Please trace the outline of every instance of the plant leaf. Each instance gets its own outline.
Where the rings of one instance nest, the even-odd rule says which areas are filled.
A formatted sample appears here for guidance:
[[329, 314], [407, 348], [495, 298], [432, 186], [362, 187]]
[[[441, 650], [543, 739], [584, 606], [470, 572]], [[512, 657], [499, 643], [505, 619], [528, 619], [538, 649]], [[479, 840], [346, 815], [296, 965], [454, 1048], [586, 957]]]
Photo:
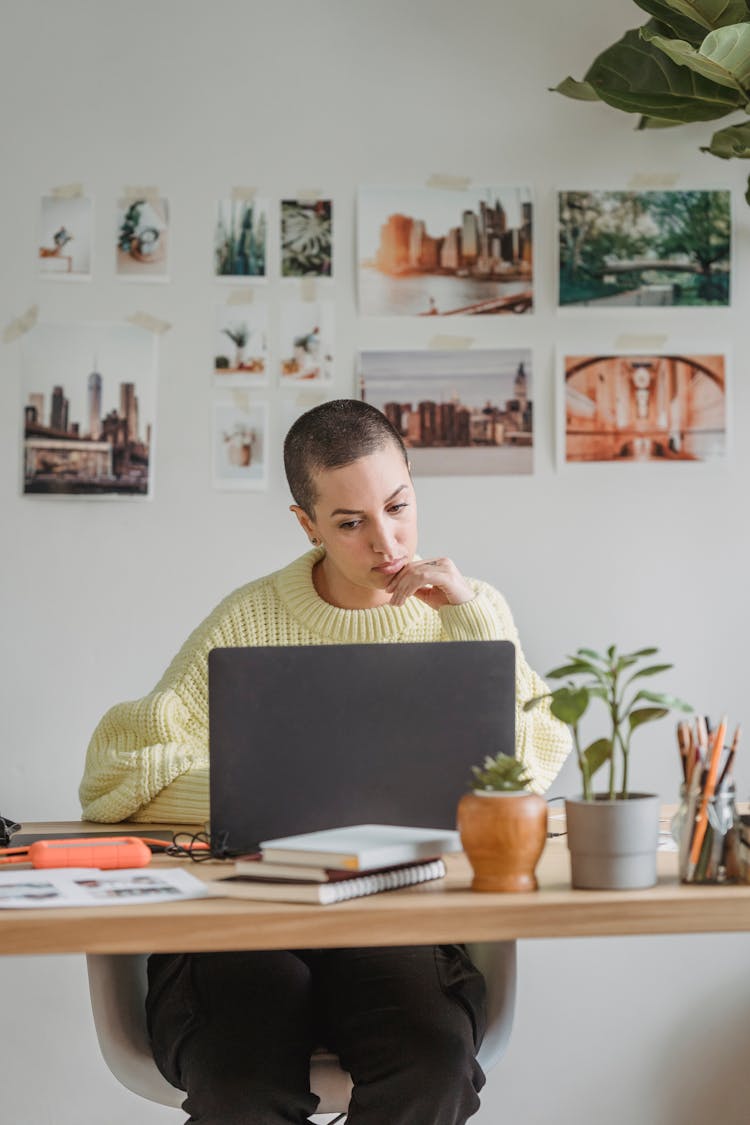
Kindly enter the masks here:
[[631, 704], [640, 700], [644, 700], [671, 709], [692, 712], [693, 710], [692, 706], [674, 696], [663, 693], [655, 693], [644, 690], [640, 690], [634, 697]]
[[576, 662], [561, 666], [546, 673], [546, 678], [553, 679], [558, 679], [577, 674], [591, 674], [596, 675], [600, 674], [598, 669], [586, 661], [576, 661]]
[[727, 127], [714, 133], [709, 146], [701, 147], [701, 151], [726, 159], [734, 157], [741, 158], [750, 158], [750, 122]]
[[670, 670], [674, 666], [671, 664], [662, 664], [660, 665], [653, 665], [639, 670], [633, 673], [629, 678], [625, 686], [639, 678], [655, 675]]
[[660, 50], [679, 66], [684, 66], [715, 83], [736, 89], [743, 95], [750, 84], [750, 22], [721, 28], [708, 34], [698, 50], [685, 40], [675, 40], [653, 33], [645, 27], [641, 31], [643, 38]]
[[745, 193], [745, 199], [750, 207], [750, 177], [748, 177], [748, 184], [747, 189]]
[[670, 128], [682, 124], [682, 122], [677, 120], [671, 120], [650, 116], [642, 116], [637, 126], [637, 130]]
[[713, 120], [745, 104], [740, 90], [715, 83], [686, 67], [677, 65], [663, 52], [642, 38], [639, 29], [627, 31], [622, 39], [608, 48], [596, 58], [584, 77], [606, 103], [620, 110], [681, 122]]
[[580, 82], [568, 76], [555, 87], [551, 88], [552, 92], [556, 92], [573, 99], [588, 101], [600, 100], [599, 95], [595, 89], [586, 81]]
[[747, 18], [747, 8], [745, 0], [635, 0], [639, 7], [670, 28], [676, 35], [698, 46], [707, 32], [716, 28], [741, 21]]
[[589, 648], [578, 648], [576, 651], [576, 655], [584, 656], [592, 660], [595, 660], [603, 663], [606, 659], [601, 654]]
[[572, 726], [576, 725], [588, 707], [590, 694], [587, 688], [583, 687], [577, 689], [564, 686], [552, 693], [550, 708], [552, 714], [563, 722]]
[[658, 653], [659, 649], [653, 646], [651, 647], [646, 647], [638, 650], [630, 654], [635, 657], [641, 657], [650, 656]]
[[631, 732], [639, 726], [647, 722], [658, 720], [669, 714], [669, 708], [652, 707], [639, 709], [631, 712], [628, 719]]
[[612, 755], [612, 743], [610, 739], [605, 738], [601, 738], [591, 743], [583, 752], [582, 757], [586, 764], [586, 769], [589, 777], [593, 775], [596, 771], [610, 759]]

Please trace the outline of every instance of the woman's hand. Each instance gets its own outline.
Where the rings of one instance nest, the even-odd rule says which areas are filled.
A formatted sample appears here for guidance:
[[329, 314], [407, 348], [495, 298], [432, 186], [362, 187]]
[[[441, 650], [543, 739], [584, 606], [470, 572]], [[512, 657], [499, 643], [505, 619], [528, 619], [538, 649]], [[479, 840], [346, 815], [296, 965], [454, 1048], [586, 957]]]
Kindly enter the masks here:
[[416, 596], [436, 611], [446, 605], [457, 605], [466, 603], [474, 598], [474, 591], [452, 561], [446, 557], [428, 560], [415, 560], [403, 567], [391, 580], [386, 588], [392, 595], [390, 605], [395, 607], [402, 606], [409, 597]]

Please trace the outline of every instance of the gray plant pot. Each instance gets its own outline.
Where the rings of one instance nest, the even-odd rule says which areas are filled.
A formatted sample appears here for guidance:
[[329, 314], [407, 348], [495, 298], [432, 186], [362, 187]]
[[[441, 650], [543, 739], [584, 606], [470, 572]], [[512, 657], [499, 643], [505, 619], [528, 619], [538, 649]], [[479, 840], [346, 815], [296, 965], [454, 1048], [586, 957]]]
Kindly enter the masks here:
[[603, 796], [596, 796], [592, 802], [577, 798], [566, 800], [567, 839], [571, 857], [572, 887], [584, 889], [632, 889], [648, 887], [656, 884], [656, 855], [658, 842], [660, 803], [658, 796], [647, 794], [630, 794], [628, 798], [611, 800]]

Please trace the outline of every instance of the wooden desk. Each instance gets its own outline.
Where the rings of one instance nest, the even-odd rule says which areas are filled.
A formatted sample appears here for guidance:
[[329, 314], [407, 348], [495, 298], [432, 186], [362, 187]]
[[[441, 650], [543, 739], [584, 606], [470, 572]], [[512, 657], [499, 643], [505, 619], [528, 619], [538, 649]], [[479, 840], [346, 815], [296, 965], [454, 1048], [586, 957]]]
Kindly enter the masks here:
[[[575, 891], [569, 888], [569, 857], [563, 839], [550, 841], [538, 869], [540, 891], [527, 894], [475, 894], [468, 889], [470, 873], [464, 857], [450, 857], [447, 880], [325, 907], [212, 899], [163, 904], [71, 909], [0, 910], [0, 954], [110, 953], [353, 946], [440, 943], [505, 939], [750, 931], [750, 885], [723, 887], [681, 886], [676, 879], [676, 853], [659, 853], [660, 880], [656, 887], [638, 891]], [[192, 873], [207, 878], [218, 874], [221, 864], [187, 864]], [[154, 864], [181, 862], [156, 857]], [[111, 827], [113, 831], [127, 832], [128, 825]]]

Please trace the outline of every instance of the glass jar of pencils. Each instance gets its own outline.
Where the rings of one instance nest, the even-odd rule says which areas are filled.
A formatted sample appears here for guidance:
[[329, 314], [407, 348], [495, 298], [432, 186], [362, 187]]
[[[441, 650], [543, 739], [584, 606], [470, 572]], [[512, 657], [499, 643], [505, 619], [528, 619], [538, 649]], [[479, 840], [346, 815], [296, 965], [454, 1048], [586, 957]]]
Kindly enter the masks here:
[[739, 854], [739, 817], [737, 812], [734, 780], [727, 778], [725, 783], [709, 797], [697, 784], [689, 787], [683, 783], [680, 792], [680, 805], [671, 828], [679, 849], [679, 876], [682, 883], [724, 884], [737, 881], [740, 875]]

